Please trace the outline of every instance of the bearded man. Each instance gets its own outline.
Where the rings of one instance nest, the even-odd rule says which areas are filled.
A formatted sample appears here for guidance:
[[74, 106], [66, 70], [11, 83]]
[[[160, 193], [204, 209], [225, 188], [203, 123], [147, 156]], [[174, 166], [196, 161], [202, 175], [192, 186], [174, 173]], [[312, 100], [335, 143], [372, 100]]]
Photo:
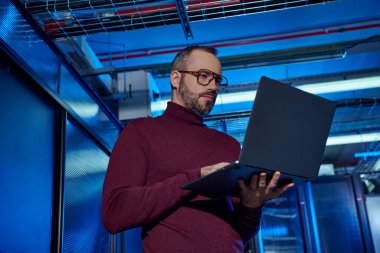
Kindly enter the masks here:
[[197, 178], [204, 176], [237, 160], [240, 152], [240, 145], [235, 139], [224, 133], [208, 128], [203, 122], [203, 116], [208, 114], [213, 108], [219, 91], [227, 85], [227, 80], [222, 74], [222, 68], [214, 48], [201, 46], [191, 46], [178, 53], [172, 63], [170, 78], [172, 90], [172, 98], [162, 116], [154, 118], [143, 118], [135, 120], [126, 126], [118, 139], [112, 152], [104, 183], [102, 209], [102, 218], [105, 226], [112, 234], [141, 225], [144, 253], [179, 253], [206, 253], [215, 252], [220, 253], [243, 252], [245, 243], [258, 232], [263, 204], [269, 199], [279, 197], [290, 185], [276, 187], [281, 173], [276, 172], [267, 185], [265, 173], [253, 176], [250, 183], [239, 182], [240, 190], [240, 198], [224, 196], [203, 196], [187, 190], [182, 190], [181, 186]]

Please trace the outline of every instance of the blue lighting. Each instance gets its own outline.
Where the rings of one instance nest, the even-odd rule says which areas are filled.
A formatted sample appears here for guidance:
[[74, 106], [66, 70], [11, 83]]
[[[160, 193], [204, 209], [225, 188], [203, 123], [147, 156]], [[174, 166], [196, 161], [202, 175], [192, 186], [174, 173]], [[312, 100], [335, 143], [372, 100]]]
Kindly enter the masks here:
[[262, 225], [257, 235], [258, 239], [258, 244], [259, 252], [264, 252], [263, 236], [262, 235]]
[[380, 151], [373, 151], [371, 152], [367, 152], [355, 153], [354, 157], [357, 158], [364, 158], [365, 161], [367, 157], [380, 156]]
[[287, 227], [282, 225], [277, 225], [279, 226], [263, 227], [261, 229], [263, 234], [269, 235], [273, 237], [284, 237], [289, 235], [289, 231]]
[[322, 252], [321, 249], [319, 234], [318, 227], [317, 218], [316, 216], [314, 203], [312, 191], [311, 183], [309, 182], [305, 184], [306, 193], [309, 200], [308, 202], [310, 209], [311, 226], [313, 230], [312, 232], [314, 237], [315, 247], [316, 252], [318, 253]]
[[1, 9], [0, 10], [0, 36], [4, 41], [9, 42], [10, 37], [9, 39], [11, 33], [14, 31], [15, 23], [16, 19], [19, 14], [18, 15], [17, 10], [11, 3]]

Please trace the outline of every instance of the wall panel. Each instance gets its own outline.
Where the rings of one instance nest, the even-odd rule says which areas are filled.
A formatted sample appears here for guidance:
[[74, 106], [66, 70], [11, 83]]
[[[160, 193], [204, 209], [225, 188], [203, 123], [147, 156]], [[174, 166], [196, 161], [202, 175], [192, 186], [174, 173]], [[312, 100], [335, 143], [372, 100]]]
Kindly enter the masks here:
[[5, 55], [0, 54], [0, 107], [0, 152], [1, 156], [0, 163], [0, 252], [30, 252], [31, 248], [35, 252], [50, 252], [50, 242], [52, 218], [52, 192], [54, 161], [54, 145], [56, 110], [48, 100], [30, 86], [31, 79], [21, 77], [19, 72], [3, 60]]
[[110, 235], [103, 226], [101, 220], [101, 201], [103, 181], [109, 158], [107, 154], [101, 149], [75, 124], [68, 120], [66, 127], [66, 145], [64, 191], [63, 239], [63, 252], [67, 253], [88, 252], [109, 252], [110, 248]]

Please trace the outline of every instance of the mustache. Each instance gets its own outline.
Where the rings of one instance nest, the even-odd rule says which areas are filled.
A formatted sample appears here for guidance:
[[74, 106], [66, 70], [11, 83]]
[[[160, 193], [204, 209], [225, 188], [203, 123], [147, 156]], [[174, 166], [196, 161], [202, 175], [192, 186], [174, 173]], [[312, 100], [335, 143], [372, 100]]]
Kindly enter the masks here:
[[212, 96], [215, 100], [217, 96], [217, 92], [215, 91], [205, 91], [207, 92], [203, 92], [199, 94], [199, 97], [206, 96]]

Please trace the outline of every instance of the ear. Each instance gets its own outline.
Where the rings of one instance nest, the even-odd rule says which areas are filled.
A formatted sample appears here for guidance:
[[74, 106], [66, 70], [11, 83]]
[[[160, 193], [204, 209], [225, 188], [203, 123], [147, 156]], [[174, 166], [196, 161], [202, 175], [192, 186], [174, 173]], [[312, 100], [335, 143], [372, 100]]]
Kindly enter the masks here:
[[181, 72], [180, 74], [177, 70], [173, 70], [175, 71], [172, 71], [170, 75], [170, 79], [171, 85], [173, 89], [179, 89], [181, 77]]

